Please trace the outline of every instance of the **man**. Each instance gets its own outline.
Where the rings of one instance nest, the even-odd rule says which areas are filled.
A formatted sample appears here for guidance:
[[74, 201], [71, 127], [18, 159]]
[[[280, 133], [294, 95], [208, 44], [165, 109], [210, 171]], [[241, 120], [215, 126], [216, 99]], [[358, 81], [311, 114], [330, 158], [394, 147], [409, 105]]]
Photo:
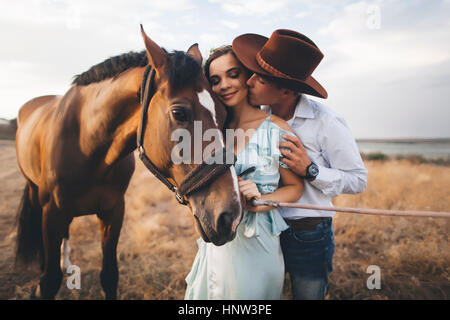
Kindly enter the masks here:
[[[307, 98], [306, 94], [327, 99], [327, 92], [311, 75], [323, 58], [323, 54], [311, 40], [302, 34], [289, 30], [276, 30], [269, 39], [255, 34], [245, 34], [238, 37], [233, 41], [233, 49], [241, 63], [254, 73], [247, 82], [249, 89], [249, 100], [252, 105], [261, 105], [263, 109], [286, 120], [300, 139], [284, 136], [285, 142], [280, 143], [283, 162], [304, 179], [304, 192], [298, 203], [331, 206], [331, 199], [343, 193], [354, 194], [365, 190], [367, 179], [367, 171], [364, 166], [354, 139], [344, 119], [326, 106], [314, 100]], [[294, 299], [325, 299], [328, 276], [332, 269], [332, 259], [334, 252], [334, 234], [332, 226], [332, 218], [336, 212], [288, 208], [279, 210], [290, 227], [280, 235], [280, 240], [287, 271], [290, 275]]]

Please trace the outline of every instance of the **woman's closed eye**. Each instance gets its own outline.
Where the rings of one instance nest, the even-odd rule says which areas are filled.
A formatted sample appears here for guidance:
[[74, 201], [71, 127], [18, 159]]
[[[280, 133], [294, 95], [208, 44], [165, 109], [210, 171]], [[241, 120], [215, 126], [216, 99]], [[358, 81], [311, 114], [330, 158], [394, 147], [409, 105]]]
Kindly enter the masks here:
[[240, 74], [240, 72], [238, 71], [234, 71], [228, 74], [230, 75], [227, 75], [231, 78], [235, 79], [239, 78]]
[[220, 83], [220, 79], [217, 77], [211, 77], [210, 82], [211, 86], [215, 86], [219, 84]]
[[[240, 72], [237, 70], [235, 70], [228, 73], [227, 76], [232, 79], [238, 79], [240, 75]], [[217, 86], [221, 81], [222, 80], [218, 77], [211, 77], [210, 82], [211, 85], [213, 86]]]

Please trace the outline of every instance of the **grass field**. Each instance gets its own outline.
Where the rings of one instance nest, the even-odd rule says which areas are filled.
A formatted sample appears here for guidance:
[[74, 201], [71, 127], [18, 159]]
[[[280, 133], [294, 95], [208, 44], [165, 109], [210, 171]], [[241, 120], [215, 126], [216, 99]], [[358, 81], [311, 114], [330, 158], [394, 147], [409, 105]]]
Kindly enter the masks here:
[[[450, 299], [450, 260], [449, 239], [450, 219], [399, 217], [383, 217], [338, 213], [334, 219], [336, 250], [334, 258], [334, 269], [331, 274], [327, 299]], [[180, 299], [184, 297], [185, 284], [184, 279], [189, 271], [196, 252], [196, 235], [189, 211], [178, 204], [169, 191], [137, 162], [137, 167], [126, 195], [126, 215], [118, 249], [120, 277], [119, 299]], [[361, 195], [343, 195], [335, 199], [334, 205], [369, 208], [450, 211], [450, 167], [391, 160], [393, 161], [365, 161], [369, 173], [367, 190]], [[28, 299], [38, 282], [39, 274], [35, 268], [21, 274], [13, 268], [14, 230], [14, 218], [24, 184], [24, 180], [16, 164], [14, 145], [12, 141], [0, 141], [0, 156], [3, 169], [0, 174], [0, 246], [2, 253], [0, 260], [0, 299]], [[71, 227], [72, 262], [81, 268], [81, 290], [68, 290], [65, 284], [65, 277], [57, 299], [103, 299], [99, 278], [101, 262], [100, 242], [96, 216], [88, 216], [75, 219]], [[380, 266], [381, 274], [381, 289], [368, 290], [366, 283], [370, 274], [365, 272], [370, 265]], [[285, 299], [290, 297], [289, 283], [286, 278]]]

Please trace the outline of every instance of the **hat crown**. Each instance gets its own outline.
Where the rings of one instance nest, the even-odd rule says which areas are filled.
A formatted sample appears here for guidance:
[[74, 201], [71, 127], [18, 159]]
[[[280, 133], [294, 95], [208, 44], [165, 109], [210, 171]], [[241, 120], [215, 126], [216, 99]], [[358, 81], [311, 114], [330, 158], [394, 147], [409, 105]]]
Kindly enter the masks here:
[[290, 30], [280, 29], [273, 32], [271, 36], [258, 53], [259, 57], [258, 63], [266, 70], [267, 65], [272, 68], [271, 73], [275, 70], [290, 77], [304, 80], [310, 76], [324, 57], [323, 53], [319, 49], [311, 39], [300, 33]]
[[247, 68], [253, 72], [263, 75], [283, 79], [283, 84], [288, 88], [300, 93], [308, 94], [323, 98], [327, 98], [328, 95], [325, 89], [313, 78], [312, 74], [324, 56], [315, 43], [303, 34], [291, 30], [283, 29], [278, 29], [272, 33], [271, 37], [269, 38], [256, 34], [243, 34], [234, 39], [232, 44], [233, 50], [240, 62]]

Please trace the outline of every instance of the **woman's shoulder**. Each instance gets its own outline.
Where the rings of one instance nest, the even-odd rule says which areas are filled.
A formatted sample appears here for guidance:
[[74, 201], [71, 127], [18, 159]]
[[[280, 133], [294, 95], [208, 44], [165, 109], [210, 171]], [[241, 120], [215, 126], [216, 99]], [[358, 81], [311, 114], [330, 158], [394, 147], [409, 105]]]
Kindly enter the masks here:
[[276, 125], [280, 128], [286, 131], [293, 133], [293, 131], [289, 124], [283, 119], [275, 115], [271, 115], [270, 119], [270, 123], [271, 122]]

